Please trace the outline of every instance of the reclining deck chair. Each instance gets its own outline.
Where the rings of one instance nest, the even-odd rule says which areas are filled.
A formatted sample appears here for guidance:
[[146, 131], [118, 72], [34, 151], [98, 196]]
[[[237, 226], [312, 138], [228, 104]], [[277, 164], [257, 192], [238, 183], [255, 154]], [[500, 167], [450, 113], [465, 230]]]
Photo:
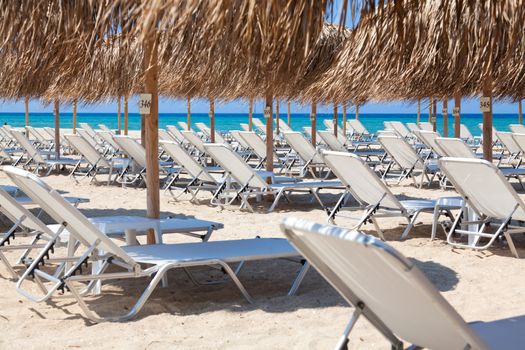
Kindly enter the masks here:
[[[321, 176], [323, 170], [328, 170], [324, 178], [327, 178], [330, 174], [330, 170], [327, 168], [319, 154], [312, 144], [299, 132], [285, 132], [283, 135], [287, 143], [302, 162], [300, 167], [299, 176], [303, 177], [307, 174], [308, 170], [314, 178], [317, 178], [316, 169]], [[297, 161], [297, 157], [293, 157], [288, 163], [285, 171], [289, 173]]]
[[[442, 170], [454, 185], [457, 191], [464, 199], [469, 208], [474, 211], [479, 220], [469, 220], [463, 215], [458, 215], [447, 235], [448, 244], [458, 247], [482, 250], [491, 246], [498, 237], [504, 235], [514, 256], [519, 257], [511, 235], [518, 233], [525, 233], [525, 227], [518, 222], [525, 222], [525, 204], [521, 199], [502, 173], [494, 164], [480, 159], [450, 158], [442, 158], [439, 162]], [[470, 237], [469, 244], [454, 241], [454, 234], [466, 235]], [[480, 225], [479, 230], [462, 229], [460, 226]], [[491, 225], [497, 228], [495, 232], [486, 232]], [[479, 238], [487, 238], [488, 242], [480, 243]]]
[[[287, 194], [293, 192], [310, 193], [313, 197], [321, 206], [324, 210], [325, 207], [318, 194], [321, 189], [343, 189], [339, 181], [294, 182], [283, 182], [279, 181], [279, 177], [275, 177], [273, 173], [264, 172], [259, 172], [252, 168], [245, 162], [235, 152], [223, 145], [219, 144], [206, 144], [205, 147], [210, 155], [226, 172], [226, 176], [234, 179], [235, 183], [231, 184], [226, 179], [217, 191], [212, 200], [212, 204], [220, 206], [230, 205], [237, 199], [241, 200], [241, 209], [246, 208], [253, 212], [253, 208], [248, 201], [250, 197], [258, 197], [265, 194], [272, 194], [276, 197], [267, 212], [271, 212], [277, 205], [283, 195], [289, 201]], [[272, 179], [270, 184], [265, 180]], [[228, 188], [229, 185], [233, 185], [232, 187]]]
[[[516, 168], [521, 164], [522, 148], [518, 145], [513, 137], [513, 133], [509, 132], [496, 132], [496, 136], [497, 138], [508, 152], [509, 154], [507, 161], [507, 163], [511, 163], [512, 161], [517, 160], [517, 163]], [[501, 157], [503, 159], [503, 151]]]
[[190, 146], [190, 150], [194, 155], [198, 157], [201, 162], [204, 163], [206, 162], [206, 150], [204, 147], [204, 143], [202, 139], [193, 131], [182, 131], [181, 133], [182, 135]]
[[253, 118], [252, 120], [252, 124], [262, 136], [266, 137], [266, 124], [261, 121], [261, 120], [257, 118]]
[[347, 122], [347, 132], [351, 133], [352, 138], [358, 141], [363, 139], [372, 138], [373, 138], [374, 135], [370, 133], [362, 123], [360, 120], [356, 119], [348, 119]]
[[430, 131], [434, 131], [434, 127], [432, 123], [428, 122], [420, 122], [419, 125], [420, 129], [423, 130]]
[[[209, 143], [210, 141], [211, 143], [211, 130], [205, 123], [197, 122], [199, 123], [195, 123], [195, 125], [206, 137]], [[214, 135], [215, 139], [215, 143], [220, 143], [224, 144], [229, 145], [225, 140], [221, 134], [216, 130], [215, 131]]]
[[[339, 350], [346, 349], [349, 341], [348, 337], [360, 316], [364, 316], [386, 339], [394, 350], [404, 350], [403, 342], [414, 344], [405, 349], [430, 349], [439, 350], [462, 349], [476, 349], [480, 350], [499, 349], [515, 350], [522, 349], [525, 342], [525, 317], [521, 316], [486, 322], [477, 322], [467, 323], [445, 299], [413, 262], [389, 245], [373, 237], [358, 232], [287, 217], [281, 224], [281, 228], [286, 236], [308, 261], [354, 308], [352, 316], [335, 348]], [[361, 347], [367, 346], [361, 343]]]
[[190, 131], [191, 129], [188, 124], [188, 123], [181, 121], [177, 122], [177, 123], [182, 131]]
[[[463, 202], [458, 198], [449, 198], [441, 200], [442, 205], [437, 208], [437, 200], [420, 199], [398, 200], [370, 167], [358, 156], [348, 153], [324, 151], [322, 157], [338, 178], [346, 187], [345, 191], [340, 197], [336, 205], [327, 212], [329, 222], [333, 223], [340, 210], [364, 210], [365, 212], [353, 229], [358, 229], [371, 220], [381, 239], [385, 239], [376, 219], [382, 217], [402, 217], [406, 219], [408, 224], [400, 237], [401, 241], [406, 238], [421, 212], [427, 212], [434, 213], [432, 232], [435, 234], [438, 217], [443, 212], [452, 217], [450, 210], [462, 208]], [[350, 195], [361, 205], [356, 208], [348, 208], [344, 206]]]
[[[246, 131], [242, 131], [244, 132], [239, 132], [239, 136], [245, 141], [249, 148], [257, 158], [256, 169], [260, 169], [265, 163], [267, 158], [266, 155], [266, 144], [258, 134], [254, 132]], [[281, 172], [284, 168], [286, 160], [286, 154], [277, 153], [274, 149], [273, 159], [274, 157], [274, 167], [279, 168]]]
[[393, 130], [398, 136], [403, 138], [405, 139], [409, 139], [411, 135], [410, 131], [402, 122], [398, 121], [385, 121], [384, 124], [385, 128]]
[[512, 133], [516, 133], [523, 134], [525, 133], [525, 126], [521, 124], [510, 124], [509, 127]]
[[[81, 246], [74, 257], [66, 257], [71, 266], [58, 275], [50, 275], [41, 266], [46, 263], [50, 252], [60, 231], [53, 236], [27, 269], [17, 283], [17, 289], [21, 294], [34, 301], [47, 300], [56, 290], [67, 288], [72, 294], [87, 317], [95, 322], [108, 321], [122, 321], [134, 317], [140, 310], [168, 271], [175, 268], [182, 268], [189, 272], [188, 267], [219, 265], [233, 281], [248, 301], [252, 301], [251, 297], [241, 283], [236, 273], [229, 264], [258, 260], [286, 258], [300, 258], [299, 254], [285, 239], [271, 238], [262, 238], [192, 243], [139, 245], [118, 246], [106, 236], [77, 209], [69, 204], [56, 192], [34, 175], [13, 167], [6, 167], [4, 170], [12, 180], [37, 202], [49, 216], [61, 224], [62, 229], [66, 228]], [[84, 292], [89, 292], [94, 286], [96, 281], [104, 281], [128, 279], [138, 279], [146, 277], [152, 278], [134, 306], [123, 315], [99, 316], [93, 312], [83, 298], [83, 293], [78, 290], [78, 284], [87, 283]], [[40, 281], [39, 285], [44, 296], [32, 293], [25, 288], [25, 284], [31, 276]], [[102, 261], [102, 265], [96, 273], [82, 274], [81, 268], [84, 264]], [[105, 272], [109, 265], [122, 269], [122, 272]], [[303, 265], [302, 270], [306, 269], [308, 265]], [[303, 276], [303, 270], [297, 276]]]
[[172, 125], [166, 125], [166, 129], [171, 136], [178, 142], [182, 144], [183, 144], [186, 142], [184, 137], [179, 129]]
[[[337, 137], [338, 141], [344, 145], [345, 145], [349, 142], [348, 141], [347, 137], [343, 134], [342, 130], [343, 129], [338, 126], [337, 131]], [[323, 123], [327, 129], [324, 131], [328, 131], [334, 133], [334, 124], [335, 126], [334, 120], [330, 119], [325, 119], [324, 118]]]

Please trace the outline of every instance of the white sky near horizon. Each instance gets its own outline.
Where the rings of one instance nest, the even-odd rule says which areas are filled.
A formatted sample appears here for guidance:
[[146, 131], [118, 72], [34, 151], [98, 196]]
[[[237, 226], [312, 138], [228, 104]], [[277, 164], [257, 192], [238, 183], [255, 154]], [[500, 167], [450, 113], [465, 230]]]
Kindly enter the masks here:
[[[401, 113], [417, 113], [417, 104], [403, 101], [384, 103], [368, 103], [360, 107], [360, 113], [396, 114]], [[215, 113], [248, 113], [248, 100], [236, 100], [238, 101], [227, 102], [215, 101]], [[186, 113], [186, 99], [169, 99], [160, 97], [159, 102], [159, 113]], [[78, 113], [116, 113], [118, 103], [115, 101], [92, 104], [79, 105], [77, 109]], [[12, 101], [0, 101], [0, 113], [19, 112], [25, 112], [24, 100]], [[517, 103], [496, 101], [493, 106], [493, 113], [503, 113], [514, 114], [518, 112]], [[463, 99], [461, 109], [463, 113], [479, 113], [479, 98]], [[46, 105], [35, 99], [29, 102], [29, 112], [53, 112], [53, 107], [51, 103]], [[193, 99], [192, 104], [192, 113], [207, 113], [209, 109], [209, 101], [205, 99]], [[309, 113], [311, 106], [292, 103], [291, 108], [292, 113]], [[328, 21], [333, 20], [338, 23], [341, 4], [341, 0], [334, 0], [334, 11], [333, 18], [327, 18]], [[137, 96], [130, 98], [129, 107], [130, 113], [138, 113], [137, 101]], [[333, 113], [333, 105], [318, 105], [317, 113]], [[263, 109], [263, 101], [255, 101], [254, 112], [261, 113]], [[72, 112], [72, 105], [62, 105], [61, 112]], [[422, 114], [428, 112], [427, 101], [421, 101]], [[286, 113], [286, 103], [281, 101], [280, 106], [281, 113]], [[346, 19], [346, 26], [351, 25], [352, 20], [349, 12]], [[448, 113], [452, 113], [453, 101], [448, 101]], [[437, 111], [441, 111], [441, 102], [438, 103]], [[349, 107], [348, 112], [353, 114], [354, 108]], [[339, 112], [341, 113], [341, 106]]]

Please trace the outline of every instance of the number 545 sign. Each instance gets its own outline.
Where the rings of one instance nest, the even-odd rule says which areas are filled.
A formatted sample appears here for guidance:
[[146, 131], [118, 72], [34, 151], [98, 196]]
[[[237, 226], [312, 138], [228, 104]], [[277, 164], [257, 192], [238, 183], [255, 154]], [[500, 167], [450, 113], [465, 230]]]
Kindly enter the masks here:
[[152, 96], [151, 94], [140, 94], [140, 98], [138, 104], [140, 114], [150, 114], [150, 112]]
[[480, 111], [483, 112], [491, 112], [491, 101], [490, 97], [480, 97]]

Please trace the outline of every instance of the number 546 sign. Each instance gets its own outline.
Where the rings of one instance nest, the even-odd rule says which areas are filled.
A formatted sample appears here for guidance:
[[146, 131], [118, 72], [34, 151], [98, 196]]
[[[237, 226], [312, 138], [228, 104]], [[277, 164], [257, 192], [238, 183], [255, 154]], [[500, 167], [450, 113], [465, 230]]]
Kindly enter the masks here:
[[140, 98], [138, 104], [140, 114], [150, 114], [150, 112], [152, 96], [151, 94], [140, 94]]
[[490, 112], [491, 110], [491, 101], [490, 97], [480, 97], [480, 111], [483, 112]]

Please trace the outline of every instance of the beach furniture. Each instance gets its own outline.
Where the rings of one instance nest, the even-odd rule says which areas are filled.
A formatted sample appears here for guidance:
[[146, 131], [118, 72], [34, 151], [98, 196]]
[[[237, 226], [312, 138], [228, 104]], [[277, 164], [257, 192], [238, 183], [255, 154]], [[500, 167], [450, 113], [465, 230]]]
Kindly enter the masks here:
[[168, 132], [177, 142], [181, 143], [181, 144], [186, 142], [184, 137], [179, 129], [172, 125], [168, 125], [167, 124], [166, 129]]
[[[94, 139], [98, 142], [99, 141], [97, 138], [96, 131], [87, 123], [79, 123], [80, 128], [81, 128], [87, 133]], [[106, 129], [105, 131], [107, 131]]]
[[[266, 152], [266, 144], [258, 134], [254, 132], [244, 131], [246, 132], [239, 132], [239, 136], [245, 141], [249, 148], [258, 159], [255, 168], [259, 169], [263, 166], [267, 159]], [[278, 162], [273, 164], [282, 170], [286, 161], [286, 157], [280, 153], [276, 154], [274, 149], [274, 159]]]
[[50, 150], [53, 146], [53, 140], [50, 139], [48, 134], [44, 132], [43, 134], [36, 128], [30, 126], [26, 126], [26, 130], [28, 131], [29, 135], [31, 135], [35, 138], [36, 144], [34, 145], [38, 148], [46, 150]]
[[468, 142], [472, 142], [476, 139], [465, 124], [460, 124], [460, 138], [463, 139]]
[[[81, 135], [65, 135], [65, 137], [73, 148], [80, 154], [81, 158], [71, 172], [70, 176], [76, 181], [78, 182], [75, 175], [80, 175], [84, 177], [91, 176], [91, 181], [97, 181], [96, 176], [102, 171], [108, 171], [108, 177], [107, 184], [109, 185], [112, 181], [112, 177], [114, 170], [118, 171], [115, 175], [116, 179], [129, 165], [130, 159], [124, 158], [113, 158], [108, 160], [101, 154], [87, 141]], [[81, 168], [84, 160], [87, 165], [85, 168]]]
[[[340, 143], [344, 144], [345, 146], [348, 141], [347, 137], [343, 134], [342, 128], [338, 127], [337, 132], [337, 137]], [[326, 131], [331, 131], [333, 134], [334, 128], [334, 121], [330, 119], [324, 119], [323, 122], [326, 128]]]
[[418, 123], [408, 122], [410, 123], [406, 123], [406, 125], [409, 131], [413, 133], [415, 132], [413, 131], [418, 131], [422, 129], [416, 124]]
[[189, 128], [187, 123], [185, 122], [180, 121], [176, 123], [180, 126], [178, 127], [183, 131], [187, 131], [192, 129], [190, 128]]
[[287, 162], [285, 171], [289, 173], [299, 159], [302, 163], [300, 166], [299, 175], [303, 178], [309, 171], [315, 179], [318, 177], [316, 173], [317, 170], [321, 176], [323, 170], [327, 170], [325, 177], [326, 179], [330, 173], [316, 149], [312, 145], [300, 132], [285, 132], [283, 135], [286, 142], [291, 148], [296, 153], [297, 157], [291, 157]]
[[34, 166], [34, 171], [35, 173], [41, 170], [45, 171], [44, 177], [45, 176], [49, 175], [56, 166], [62, 167], [71, 166], [76, 166], [80, 160], [61, 157], [56, 158], [56, 152], [38, 150], [34, 147], [26, 136], [19, 131], [12, 129], [10, 132], [20, 146], [25, 150], [26, 162], [24, 163], [24, 167]]
[[429, 157], [433, 155], [436, 157], [441, 157], [444, 153], [440, 146], [435, 142], [436, 138], [440, 137], [439, 133], [432, 131], [420, 130], [416, 130], [412, 133], [430, 150]]
[[388, 129], [392, 130], [399, 136], [406, 139], [410, 138], [411, 134], [411, 133], [406, 127], [404, 124], [398, 121], [394, 121], [386, 122], [385, 120], [384, 125], [386, 129]]
[[[312, 129], [309, 125], [309, 127], [303, 127], [303, 131], [310, 141], [312, 140]], [[324, 141], [323, 140], [320, 136], [317, 129], [316, 134], [316, 145], [325, 145]]]
[[428, 131], [434, 131], [434, 127], [432, 123], [428, 122], [420, 122], [419, 125], [420, 129]]
[[249, 144], [242, 138], [240, 134], [243, 131], [235, 130], [231, 130], [230, 133], [233, 139], [233, 141], [237, 142], [238, 145], [240, 150], [249, 150], [250, 148]]
[[344, 144], [340, 142], [339, 138], [334, 136], [333, 131], [323, 130], [325, 131], [319, 131], [318, 134], [323, 141], [331, 150], [335, 151], [346, 152], [348, 151]]
[[293, 129], [284, 121], [285, 120], [279, 119], [279, 130], [282, 134], [282, 132], [286, 132], [293, 131]]
[[524, 134], [525, 132], [525, 126], [521, 124], [510, 124], [509, 127], [512, 133], [519, 133]]
[[361, 138], [373, 137], [373, 136], [366, 128], [359, 119], [348, 119], [347, 122], [347, 132], [351, 134], [353, 138], [357, 139], [358, 140], [363, 139]]
[[266, 134], [266, 124], [261, 121], [261, 120], [257, 118], [253, 118], [252, 121], [252, 126], [254, 126], [264, 137]]
[[[98, 150], [102, 149], [104, 146], [99, 143], [88, 131], [82, 128], [77, 128], [76, 130], [78, 135], [82, 136], [86, 141], [90, 143], [91, 146]], [[103, 138], [100, 138], [102, 142], [105, 142]], [[111, 133], [112, 137], [115, 135]]]
[[[271, 238], [260, 238], [237, 240], [171, 244], [133, 245], [118, 246], [95, 225], [91, 222], [79, 211], [64, 200], [58, 193], [32, 174], [16, 168], [10, 167], [5, 169], [8, 176], [26, 192], [55, 220], [79, 242], [80, 246], [76, 251], [75, 257], [67, 257], [70, 267], [58, 276], [48, 274], [41, 268], [41, 264], [45, 263], [59, 233], [55, 234], [27, 269], [17, 283], [17, 290], [23, 295], [33, 301], [45, 300], [57, 290], [67, 288], [72, 294], [87, 317], [95, 322], [106, 321], [122, 321], [134, 317], [140, 310], [168, 271], [175, 268], [182, 268], [195, 280], [190, 271], [191, 267], [216, 265], [220, 266], [236, 285], [245, 298], [252, 303], [252, 299], [240, 281], [236, 271], [231, 268], [230, 264], [259, 260], [300, 258], [299, 254], [285, 239]], [[106, 281], [138, 278], [151, 278], [135, 305], [122, 315], [101, 316], [92, 311], [83, 299], [84, 293], [78, 290], [79, 284], [83, 284], [88, 292], [93, 288], [97, 281]], [[24, 286], [29, 276], [38, 276], [44, 297], [30, 293]], [[99, 261], [103, 264], [96, 272], [83, 274], [80, 268], [87, 262], [95, 263]], [[105, 272], [110, 265], [123, 272]], [[302, 269], [307, 269], [303, 264]]]
[[240, 123], [240, 126], [243, 131], [249, 131], [249, 124], [245, 123]]
[[[438, 207], [438, 200], [418, 199], [398, 200], [384, 183], [368, 165], [359, 157], [350, 153], [323, 151], [321, 156], [337, 177], [346, 187], [345, 191], [339, 198], [335, 206], [328, 211], [328, 219], [332, 224], [341, 210], [364, 211], [358, 222], [352, 229], [359, 229], [368, 222], [372, 222], [379, 236], [385, 240], [383, 233], [378, 225], [377, 218], [386, 217], [401, 217], [406, 219], [408, 224], [399, 239], [405, 239], [414, 225], [420, 213], [425, 212], [433, 213], [432, 232], [435, 234], [439, 216], [443, 212], [452, 217], [450, 210], [462, 208], [463, 202], [461, 198], [449, 197], [440, 199]], [[357, 207], [348, 207], [344, 206], [351, 196], [361, 205]]]
[[191, 131], [182, 131], [181, 133], [184, 138], [190, 146], [190, 151], [200, 159], [203, 163], [205, 162], [206, 150], [204, 147], [204, 142], [194, 131], [190, 130]]
[[390, 174], [394, 164], [400, 168], [400, 173], [398, 177], [398, 184], [404, 179], [410, 177], [412, 178], [415, 185], [417, 185], [415, 177], [418, 173], [422, 176], [418, 187], [422, 187], [424, 179], [426, 178], [429, 186], [438, 173], [439, 169], [435, 161], [430, 160], [428, 161], [423, 160], [407, 142], [405, 139], [397, 136], [379, 136], [378, 139], [384, 149], [392, 159], [392, 160], [383, 173], [383, 180]]
[[[119, 145], [119, 149], [131, 160], [132, 160], [124, 170], [120, 172], [119, 176], [117, 177], [116, 181], [124, 185], [137, 183], [139, 184], [145, 181], [146, 171], [146, 152], [143, 146], [139, 144], [136, 140], [128, 136], [114, 136], [115, 142]], [[181, 170], [172, 167], [173, 163], [169, 162], [159, 161], [159, 173], [168, 176]]]
[[[108, 132], [113, 133], [113, 130], [112, 130], [104, 124], [98, 124], [98, 126], [100, 130]], [[97, 134], [96, 130], [95, 133], [96, 134]]]
[[[102, 141], [104, 146], [104, 150], [103, 153], [105, 157], [110, 157], [108, 158], [115, 157], [120, 152], [119, 147], [119, 145], [115, 142], [113, 138], [116, 135], [110, 132], [99, 130], [101, 131], [97, 131], [97, 135], [99, 136]], [[86, 141], [92, 146], [92, 143], [87, 140]], [[98, 151], [98, 148], [94, 148], [97, 149]]]
[[[466, 323], [463, 319], [412, 261], [386, 243], [358, 231], [345, 229], [287, 217], [281, 224], [281, 229], [292, 244], [307, 260], [341, 295], [354, 309], [349, 322], [335, 347], [338, 350], [347, 349], [350, 333], [361, 316], [367, 319], [374, 328], [387, 339], [393, 349], [431, 349], [438, 350], [461, 349], [476, 349], [480, 350], [499, 349], [517, 350], [522, 348], [525, 341], [525, 333], [521, 331], [525, 325], [525, 317], [521, 316], [486, 322], [481, 321]], [[366, 348], [361, 339], [357, 343]], [[404, 342], [414, 345], [405, 347]]]
[[[211, 141], [211, 129], [204, 123], [202, 123], [198, 122], [200, 123], [195, 123], [195, 125], [203, 134], [210, 143]], [[216, 130], [215, 131], [215, 142], [217, 143], [221, 143], [229, 145], [225, 140], [221, 134]]]
[[518, 160], [518, 166], [521, 162], [522, 150], [516, 142], [513, 137], [513, 133], [509, 132], [496, 132], [496, 137], [507, 151], [509, 155], [507, 159], [509, 163], [514, 160]]
[[[489, 248], [500, 236], [504, 236], [513, 255], [519, 257], [512, 238], [513, 234], [525, 234], [525, 228], [522, 223], [525, 219], [525, 204], [505, 177], [503, 173], [493, 163], [480, 159], [452, 158], [445, 157], [439, 161], [440, 167], [455, 187], [457, 192], [463, 197], [470, 210], [475, 212], [477, 219], [470, 220], [465, 214], [457, 217], [447, 235], [447, 242], [456, 247], [468, 248], [481, 250]], [[456, 234], [470, 237], [468, 244], [453, 240]], [[495, 230], [486, 230], [493, 226]], [[470, 229], [472, 224], [477, 229]], [[480, 238], [486, 239], [481, 242]]]
[[338, 181], [326, 181], [304, 182], [294, 181], [294, 179], [286, 178], [282, 179], [271, 172], [263, 171], [256, 171], [240, 158], [240, 156], [230, 149], [223, 145], [219, 144], [205, 144], [208, 154], [226, 171], [226, 177], [231, 177], [236, 183], [231, 185], [227, 178], [212, 200], [212, 204], [220, 206], [231, 205], [236, 199], [240, 199], [241, 203], [240, 208], [242, 209], [246, 208], [253, 212], [253, 207], [249, 204], [249, 199], [253, 197], [258, 198], [263, 195], [268, 194], [274, 195], [274, 200], [267, 212], [272, 212], [283, 196], [290, 202], [289, 194], [294, 192], [305, 193], [310, 193], [314, 199], [318, 201], [322, 208], [326, 208], [325, 207], [318, 194], [321, 189], [341, 189], [343, 185]]
[[166, 130], [162, 129], [158, 129], [159, 139], [159, 140], [172, 141], [179, 142]]

